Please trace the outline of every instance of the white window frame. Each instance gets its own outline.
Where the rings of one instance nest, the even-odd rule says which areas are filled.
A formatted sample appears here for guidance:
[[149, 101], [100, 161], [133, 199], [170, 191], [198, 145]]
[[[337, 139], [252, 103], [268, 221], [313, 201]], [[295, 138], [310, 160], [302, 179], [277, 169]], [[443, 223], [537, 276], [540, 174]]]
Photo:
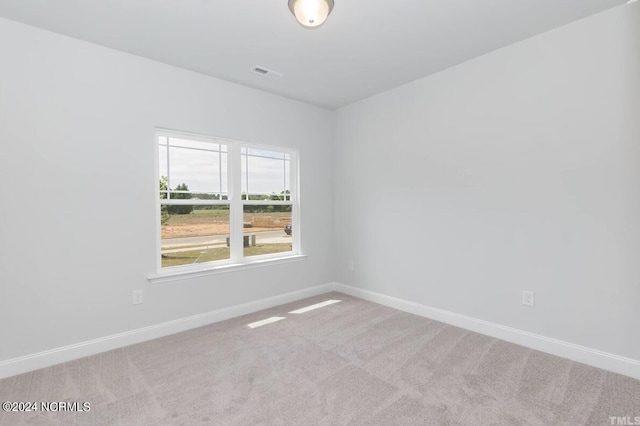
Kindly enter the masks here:
[[[156, 128], [154, 132], [155, 165], [154, 194], [156, 201], [155, 206], [156, 228], [156, 272], [147, 276], [152, 283], [169, 281], [218, 273], [301, 260], [306, 257], [301, 252], [300, 200], [299, 193], [299, 159], [298, 150], [279, 146], [264, 145], [193, 133], [162, 128]], [[162, 267], [161, 256], [162, 247], [160, 214], [162, 202], [158, 194], [158, 183], [160, 179], [159, 154], [159, 137], [179, 138], [202, 142], [207, 142], [227, 145], [227, 180], [228, 200], [180, 200], [177, 204], [229, 205], [230, 239], [230, 259], [188, 265]], [[243, 148], [280, 152], [288, 154], [290, 159], [290, 201], [266, 200], [242, 200], [242, 181], [241, 152]], [[245, 205], [291, 205], [292, 239], [292, 251], [245, 257], [243, 243], [243, 217]]]

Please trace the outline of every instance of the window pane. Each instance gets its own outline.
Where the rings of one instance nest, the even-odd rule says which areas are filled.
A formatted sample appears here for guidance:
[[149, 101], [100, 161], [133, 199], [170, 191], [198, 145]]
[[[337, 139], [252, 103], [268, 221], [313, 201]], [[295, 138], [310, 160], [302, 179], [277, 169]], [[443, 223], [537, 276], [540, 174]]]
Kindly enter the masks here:
[[230, 253], [227, 244], [227, 238], [229, 234], [229, 206], [162, 205], [161, 210], [161, 262], [163, 267], [192, 264], [229, 259]]
[[[189, 191], [211, 193], [216, 193], [220, 191], [220, 164], [221, 160], [226, 163], [226, 154], [221, 154], [218, 152], [191, 150], [172, 146], [169, 149], [169, 180], [171, 188], [174, 190], [185, 184]], [[226, 191], [226, 180], [223, 176], [223, 183]]]
[[[194, 198], [203, 199], [224, 199], [223, 195], [228, 196], [227, 173], [227, 146], [222, 144], [174, 138], [159, 137], [159, 165], [161, 198], [186, 199]], [[163, 196], [162, 177], [166, 177], [165, 187]]]
[[290, 193], [290, 155], [283, 152], [271, 151], [243, 148], [241, 152], [242, 184], [243, 199], [247, 199], [246, 194], [250, 194], [248, 199], [255, 200], [269, 199], [271, 195], [282, 195]]
[[258, 206], [246, 205], [244, 209], [244, 256], [248, 257], [252, 256], [292, 251], [291, 205], [262, 205]]

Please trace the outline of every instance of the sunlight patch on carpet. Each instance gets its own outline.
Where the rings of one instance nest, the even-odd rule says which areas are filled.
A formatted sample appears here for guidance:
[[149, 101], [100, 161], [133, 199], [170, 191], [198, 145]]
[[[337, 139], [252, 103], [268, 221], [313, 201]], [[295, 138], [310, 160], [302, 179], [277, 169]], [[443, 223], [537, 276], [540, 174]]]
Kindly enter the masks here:
[[272, 317], [267, 319], [251, 323], [247, 325], [247, 326], [251, 328], [255, 328], [269, 324], [285, 319], [285, 317]]
[[323, 302], [312, 305], [296, 310], [289, 312], [291, 314], [299, 314], [303, 313], [320, 308], [331, 305], [342, 301], [340, 300], [328, 300]]

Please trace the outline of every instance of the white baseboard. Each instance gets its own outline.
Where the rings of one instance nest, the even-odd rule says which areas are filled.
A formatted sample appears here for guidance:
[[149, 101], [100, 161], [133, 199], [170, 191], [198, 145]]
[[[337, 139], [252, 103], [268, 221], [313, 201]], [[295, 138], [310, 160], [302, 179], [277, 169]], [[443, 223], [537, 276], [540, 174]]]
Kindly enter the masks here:
[[236, 317], [332, 291], [335, 287], [335, 283], [329, 283], [296, 291], [200, 314], [108, 336], [75, 344], [49, 350], [0, 362], [0, 379], [31, 371], [91, 355], [169, 335]]
[[548, 337], [489, 322], [370, 291], [339, 283], [325, 284], [184, 318], [75, 344], [7, 360], [0, 362], [0, 378], [4, 378], [107, 351], [169, 335], [236, 317], [332, 291], [336, 291], [376, 303], [445, 323], [558, 356], [613, 372], [640, 379], [640, 361], [593, 349]]
[[393, 308], [421, 316], [516, 344], [592, 366], [638, 379], [640, 379], [640, 361], [597, 350], [506, 326], [427, 306], [347, 285], [335, 282], [335, 290], [356, 297]]

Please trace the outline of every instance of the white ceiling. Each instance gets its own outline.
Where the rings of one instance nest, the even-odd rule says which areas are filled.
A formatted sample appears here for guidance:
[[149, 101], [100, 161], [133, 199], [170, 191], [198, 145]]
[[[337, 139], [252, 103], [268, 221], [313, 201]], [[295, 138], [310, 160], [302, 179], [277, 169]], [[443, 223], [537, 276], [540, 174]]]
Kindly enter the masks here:
[[[307, 30], [298, 25], [287, 6], [287, 0], [0, 0], [0, 16], [212, 76], [328, 108], [333, 109], [425, 76], [518, 41], [618, 5], [625, 4], [624, 0], [335, 0], [335, 9], [323, 27], [315, 30]], [[257, 65], [283, 73], [285, 77], [276, 81], [251, 73], [251, 68]]]

